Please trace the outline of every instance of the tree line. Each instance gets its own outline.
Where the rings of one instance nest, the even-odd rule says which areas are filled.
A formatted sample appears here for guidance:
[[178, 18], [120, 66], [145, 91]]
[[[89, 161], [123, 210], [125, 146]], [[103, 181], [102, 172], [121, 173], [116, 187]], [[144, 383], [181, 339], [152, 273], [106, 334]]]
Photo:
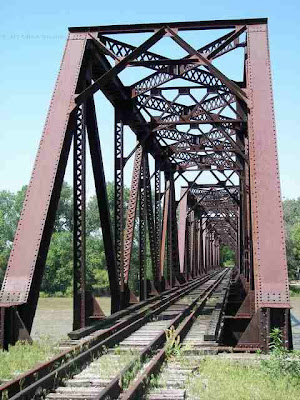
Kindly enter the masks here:
[[[46, 295], [68, 295], [72, 293], [73, 257], [73, 189], [68, 183], [64, 182], [63, 184], [50, 245], [46, 262], [46, 266], [41, 289]], [[96, 196], [92, 196], [87, 202], [86, 215], [86, 280], [87, 288], [98, 294], [107, 293], [109, 285], [104, 248], [100, 223], [97, 200]], [[0, 191], [0, 283], [2, 282], [13, 241], [16, 228], [20, 215], [27, 187], [23, 186], [16, 194], [5, 190]], [[113, 223], [114, 215], [114, 184], [110, 181], [107, 185], [107, 190], [109, 206]], [[138, 252], [137, 243], [133, 243], [133, 251], [131, 267], [133, 270], [132, 272], [135, 276], [138, 268]], [[125, 187], [124, 194], [125, 212], [129, 199], [129, 189]]]
[[[52, 237], [46, 263], [46, 267], [41, 290], [48, 295], [71, 295], [72, 291], [73, 245], [72, 231], [73, 227], [73, 191], [70, 185], [64, 182], [59, 203]], [[96, 196], [92, 196], [87, 202], [86, 219], [86, 253], [87, 275], [87, 287], [99, 295], [108, 291], [109, 286], [106, 262]], [[0, 191], [0, 283], [2, 282], [13, 241], [17, 223], [19, 219], [26, 190], [25, 185], [18, 192], [14, 193], [4, 190]], [[283, 201], [284, 211], [284, 218], [286, 229], [286, 242], [289, 276], [295, 278], [298, 270], [300, 255], [300, 197], [296, 200], [287, 200]], [[138, 235], [136, 231], [133, 246], [131, 268], [130, 272], [133, 291], [138, 289], [138, 245], [137, 241]], [[113, 223], [114, 217], [114, 183], [110, 181], [107, 185], [108, 200]], [[232, 262], [234, 253], [227, 248], [222, 248], [222, 258], [225, 265]], [[125, 212], [128, 203], [130, 190], [126, 187], [124, 192]]]

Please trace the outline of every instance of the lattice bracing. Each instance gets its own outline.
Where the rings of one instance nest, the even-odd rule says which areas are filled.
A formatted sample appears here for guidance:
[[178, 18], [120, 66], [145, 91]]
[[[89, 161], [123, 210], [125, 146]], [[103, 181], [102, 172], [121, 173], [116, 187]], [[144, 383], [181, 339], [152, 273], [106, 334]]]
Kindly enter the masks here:
[[[5, 347], [15, 342], [25, 330], [29, 336], [39, 295], [65, 171], [72, 143], [74, 154], [73, 182], [74, 194], [73, 246], [74, 250], [74, 316], [73, 327], [83, 329], [103, 316], [86, 284], [86, 236], [85, 221], [86, 199], [86, 141], [89, 146], [107, 268], [113, 313], [150, 297], [220, 268], [227, 246], [234, 252], [233, 286], [242, 288], [231, 305], [231, 314], [220, 325], [231, 339], [230, 345], [241, 349], [268, 348], [269, 331], [277, 325], [284, 333], [285, 347], [291, 347], [288, 322], [289, 296], [277, 154], [267, 26], [267, 19], [244, 20], [180, 22], [71, 28], [40, 145], [1, 291], [0, 334], [1, 345]], [[115, 124], [112, 129], [97, 126], [98, 101], [109, 101], [114, 109], [114, 122], [110, 121], [109, 113], [104, 116], [107, 126]], [[108, 168], [114, 172], [114, 205], [109, 204], [106, 188], [105, 172]], [[101, 146], [113, 155], [111, 165], [103, 165]], [[113, 133], [114, 149], [109, 149], [105, 137]], [[132, 179], [128, 203], [125, 194], [125, 184]], [[99, 91], [103, 94], [94, 103], [94, 97]], [[229, 303], [234, 296], [230, 291]], [[118, 39], [126, 33], [124, 41]]]

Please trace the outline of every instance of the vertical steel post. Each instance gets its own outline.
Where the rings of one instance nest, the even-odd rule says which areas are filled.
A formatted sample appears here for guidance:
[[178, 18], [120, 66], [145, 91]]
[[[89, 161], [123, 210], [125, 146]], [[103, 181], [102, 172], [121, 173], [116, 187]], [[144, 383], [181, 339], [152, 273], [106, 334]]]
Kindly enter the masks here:
[[147, 218], [148, 237], [149, 239], [150, 251], [152, 271], [152, 278], [155, 280], [157, 270], [156, 265], [157, 258], [156, 254], [157, 246], [155, 242], [155, 223], [153, 210], [152, 193], [151, 189], [150, 172], [149, 166], [148, 153], [145, 153], [145, 167], [144, 171], [145, 189], [146, 212]]
[[160, 290], [162, 275], [161, 277], [160, 260], [160, 255], [161, 233], [161, 178], [160, 165], [159, 160], [155, 159], [155, 205], [154, 209], [155, 215], [155, 234], [156, 256], [156, 271], [154, 279], [157, 287]]
[[190, 262], [191, 258], [190, 259], [191, 244], [190, 225], [190, 219], [191, 217], [189, 213], [186, 218], [186, 223], [185, 242], [185, 255], [184, 260], [185, 275], [186, 279], [189, 279], [189, 277], [191, 270], [191, 266]]
[[179, 212], [179, 216], [178, 239], [178, 245], [179, 257], [180, 269], [180, 273], [184, 273], [185, 258], [186, 248], [186, 240], [187, 218], [187, 206], [188, 192], [188, 188], [181, 188], [180, 197]]
[[190, 214], [190, 223], [189, 227], [190, 233], [190, 251], [189, 255], [190, 259], [190, 271], [192, 278], [194, 275], [194, 269], [195, 259], [194, 248], [195, 250], [194, 243], [195, 239], [194, 230], [194, 212], [193, 210]]
[[84, 105], [80, 105], [77, 110], [77, 114], [76, 129], [74, 133], [74, 140], [73, 144], [74, 156], [73, 186], [74, 194], [74, 216], [73, 239], [73, 260], [74, 264], [73, 277], [73, 330], [84, 327], [86, 323], [85, 304], [85, 294], [86, 290], [85, 286], [86, 274], [85, 234], [86, 183], [86, 135], [84, 111]]
[[172, 249], [173, 251], [172, 241], [173, 237], [172, 226], [173, 228], [172, 213], [173, 204], [172, 188], [171, 174], [169, 171], [168, 176], [168, 180], [170, 185], [169, 192], [168, 214], [167, 237], [167, 274], [171, 287], [175, 286], [174, 285], [173, 263], [173, 256]]
[[161, 240], [160, 261], [160, 276], [164, 276], [165, 280], [169, 277], [167, 276], [168, 272], [167, 273], [163, 273], [165, 272], [165, 267], [164, 269], [165, 264], [166, 244], [167, 244], [168, 224], [169, 205], [170, 197], [170, 184], [169, 180], [166, 179], [166, 174], [165, 177], [165, 191], [163, 209], [163, 214], [162, 229]]
[[202, 220], [202, 216], [199, 216], [199, 272], [201, 276], [204, 272], [204, 258], [203, 241], [203, 235]]
[[195, 276], [198, 276], [199, 274], [199, 259], [200, 255], [199, 250], [199, 221], [196, 217], [195, 222], [195, 242], [194, 246], [195, 260]]
[[202, 250], [203, 258], [203, 273], [206, 274], [208, 270], [207, 269], [207, 234], [206, 227], [207, 221], [205, 217], [202, 217], [202, 238], [203, 252]]
[[139, 252], [140, 274], [140, 300], [145, 300], [147, 297], [147, 259], [146, 254], [147, 250], [146, 231], [146, 219], [147, 215], [146, 206], [146, 178], [145, 174], [146, 170], [146, 155], [143, 150], [142, 163], [140, 173], [140, 180], [139, 213]]
[[178, 232], [177, 221], [176, 208], [177, 210], [176, 203], [175, 185], [174, 178], [174, 171], [170, 171], [170, 226], [171, 230], [170, 237], [171, 250], [172, 262], [172, 268], [173, 280], [176, 284], [176, 280], [180, 272], [179, 264], [178, 243]]
[[114, 313], [120, 309], [120, 292], [118, 272], [116, 267], [116, 263], [114, 243], [110, 212], [108, 200], [106, 184], [103, 161], [99, 135], [94, 100], [92, 96], [87, 100], [85, 109], [86, 115], [86, 123], [89, 142], [92, 165], [95, 184], [95, 188], [97, 199], [102, 231], [108, 274], [110, 283], [111, 305], [111, 312]]
[[285, 246], [285, 238], [279, 176], [278, 171], [278, 160], [276, 142], [276, 134], [272, 88], [267, 26], [268, 25], [252, 25], [248, 27], [247, 40], [248, 59], [247, 64], [247, 86], [250, 97], [250, 113], [248, 122], [249, 134], [250, 178], [253, 243], [254, 269], [256, 297], [256, 308], [267, 307], [277, 307], [283, 309], [290, 306], [289, 299], [289, 290]]
[[115, 227], [115, 243], [116, 261], [116, 265], [119, 276], [121, 295], [121, 307], [123, 307], [124, 299], [124, 212], [123, 214], [124, 206], [124, 142], [124, 129], [123, 122], [121, 118], [119, 110], [115, 108], [115, 146], [114, 150], [115, 156], [115, 219], [114, 223]]
[[132, 250], [134, 236], [134, 232], [136, 219], [136, 213], [140, 182], [140, 173], [141, 169], [142, 159], [143, 150], [140, 144], [136, 150], [132, 174], [130, 194], [127, 210], [126, 221], [126, 225], [124, 241], [124, 278], [125, 284], [128, 284], [130, 266]]

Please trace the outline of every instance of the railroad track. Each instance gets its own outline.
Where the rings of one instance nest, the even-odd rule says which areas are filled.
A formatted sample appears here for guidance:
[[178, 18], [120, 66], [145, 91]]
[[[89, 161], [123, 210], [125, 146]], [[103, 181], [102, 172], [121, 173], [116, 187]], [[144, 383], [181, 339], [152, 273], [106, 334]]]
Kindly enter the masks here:
[[[113, 399], [140, 398], [151, 375], [159, 370], [165, 358], [166, 351], [166, 331], [172, 328], [176, 329], [175, 336], [188, 339], [188, 331], [193, 339], [193, 322], [210, 297], [229, 277], [229, 270], [221, 270], [201, 278], [196, 279], [191, 283], [186, 284], [124, 310], [91, 327], [71, 333], [71, 339], [63, 344], [64, 351], [48, 362], [20, 376], [16, 379], [1, 386], [0, 391], [2, 399], [75, 399]], [[218, 321], [218, 317], [209, 319], [211, 326], [205, 328], [206, 335], [215, 330], [213, 320]], [[208, 345], [215, 345], [211, 339]], [[228, 287], [227, 282], [224, 287]]]

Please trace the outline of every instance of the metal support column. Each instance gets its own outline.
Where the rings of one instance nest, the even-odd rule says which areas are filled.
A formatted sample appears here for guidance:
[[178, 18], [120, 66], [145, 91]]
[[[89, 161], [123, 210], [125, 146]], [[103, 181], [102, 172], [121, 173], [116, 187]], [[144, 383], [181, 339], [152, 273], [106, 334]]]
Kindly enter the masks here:
[[116, 265], [119, 276], [119, 280], [121, 295], [121, 309], [124, 305], [124, 200], [123, 196], [124, 186], [124, 136], [123, 138], [124, 132], [123, 122], [121, 118], [119, 110], [115, 109], [115, 146], [114, 150], [115, 156], [115, 219], [114, 223], [115, 227], [115, 243]]
[[85, 219], [86, 197], [86, 132], [84, 110], [84, 105], [80, 105], [77, 110], [77, 118], [73, 144], [74, 153], [73, 157], [74, 163], [73, 179], [74, 201], [74, 208], [73, 247], [73, 261], [74, 265], [73, 276], [73, 330], [81, 328], [86, 325], [86, 300], [85, 296], [86, 288], [86, 268], [85, 235]]

